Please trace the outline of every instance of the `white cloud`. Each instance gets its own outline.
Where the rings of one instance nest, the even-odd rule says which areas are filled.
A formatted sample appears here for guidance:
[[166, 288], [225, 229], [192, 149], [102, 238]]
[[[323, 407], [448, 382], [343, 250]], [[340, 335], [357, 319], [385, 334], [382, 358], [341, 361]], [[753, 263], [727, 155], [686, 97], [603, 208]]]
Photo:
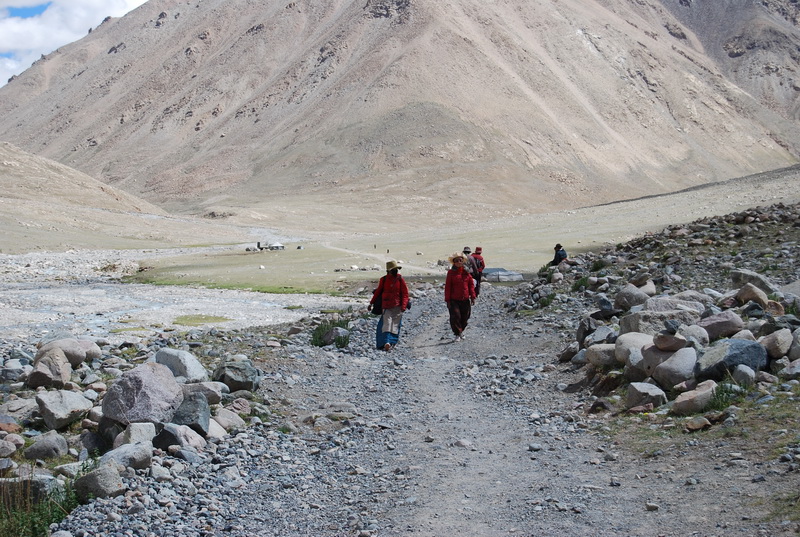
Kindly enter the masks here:
[[[97, 27], [106, 16], [118, 17], [145, 3], [147, 0], [49, 0], [0, 0], [0, 86], [4, 85], [11, 76], [22, 72], [43, 55], [48, 54], [62, 46], [75, 41], [85, 36], [91, 28]], [[9, 16], [9, 8], [27, 8], [43, 5], [49, 4], [41, 14], [26, 18], [14, 17]]]

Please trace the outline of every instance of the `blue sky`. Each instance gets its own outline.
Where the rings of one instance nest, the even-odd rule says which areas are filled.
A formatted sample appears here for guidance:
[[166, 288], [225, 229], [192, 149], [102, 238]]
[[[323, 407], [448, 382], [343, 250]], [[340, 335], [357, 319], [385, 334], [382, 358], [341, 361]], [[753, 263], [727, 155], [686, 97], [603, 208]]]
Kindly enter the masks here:
[[40, 0], [0, 0], [0, 86], [5, 85], [10, 77], [27, 69], [34, 61], [66, 44], [73, 42], [87, 35], [89, 29], [97, 27], [107, 16], [118, 17], [145, 3], [146, 0], [52, 0], [48, 2]]

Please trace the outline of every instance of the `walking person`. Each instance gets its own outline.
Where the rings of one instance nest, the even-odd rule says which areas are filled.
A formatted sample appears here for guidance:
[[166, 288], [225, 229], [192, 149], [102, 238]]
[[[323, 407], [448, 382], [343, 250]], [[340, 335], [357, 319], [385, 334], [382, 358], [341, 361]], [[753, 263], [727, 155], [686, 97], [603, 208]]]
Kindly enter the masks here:
[[476, 297], [473, 277], [465, 267], [467, 256], [462, 253], [455, 253], [449, 258], [452, 268], [448, 271], [445, 283], [444, 298], [449, 311], [450, 326], [455, 336], [454, 341], [458, 342], [464, 339], [464, 332], [471, 314], [471, 308], [475, 301]]
[[480, 293], [480, 286], [483, 272], [485, 268], [485, 261], [482, 255], [482, 246], [477, 246], [474, 253], [471, 256], [474, 260], [477, 273], [474, 277], [475, 281], [475, 290], [476, 298]]
[[407, 284], [399, 273], [401, 267], [393, 260], [386, 263], [387, 274], [380, 279], [378, 287], [373, 294], [369, 304], [371, 306], [379, 299], [381, 303], [382, 311], [376, 330], [376, 348], [388, 351], [394, 348], [399, 339], [403, 313], [407, 309], [409, 301]]

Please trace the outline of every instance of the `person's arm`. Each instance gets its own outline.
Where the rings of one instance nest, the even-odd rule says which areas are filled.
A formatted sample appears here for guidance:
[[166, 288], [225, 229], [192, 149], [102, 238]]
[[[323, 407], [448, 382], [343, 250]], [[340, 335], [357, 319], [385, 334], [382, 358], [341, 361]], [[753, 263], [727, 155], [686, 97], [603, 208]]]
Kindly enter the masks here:
[[452, 278], [452, 271], [449, 270], [447, 273], [444, 292], [444, 299], [446, 303], [449, 303], [451, 294]]
[[400, 296], [400, 305], [402, 311], [406, 311], [409, 301], [409, 297], [408, 288], [404, 279], [400, 276], [400, 290], [399, 288]]
[[377, 297], [382, 295], [383, 292], [384, 280], [385, 277], [381, 277], [379, 281], [379, 284], [377, 288], [374, 292], [372, 297], [368, 305], [372, 305]]
[[468, 295], [473, 304], [477, 296], [475, 290], [474, 280], [471, 278], [467, 278], [468, 291]]

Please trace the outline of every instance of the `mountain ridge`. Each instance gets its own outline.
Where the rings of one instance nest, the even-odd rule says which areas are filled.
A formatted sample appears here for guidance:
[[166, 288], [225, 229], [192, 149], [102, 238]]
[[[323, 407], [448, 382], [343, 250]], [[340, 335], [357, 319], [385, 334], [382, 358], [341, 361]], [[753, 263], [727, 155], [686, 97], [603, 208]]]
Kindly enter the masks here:
[[[766, 106], [725, 78], [719, 55], [704, 54], [712, 41], [691, 31], [691, 12], [703, 14], [703, 2], [546, 1], [532, 4], [406, 0], [264, 2], [208, 0], [194, 4], [173, 0], [151, 0], [124, 17], [109, 20], [78, 42], [64, 46], [0, 89], [0, 137], [34, 154], [49, 157], [140, 197], [172, 213], [201, 215], [212, 212], [234, 215], [234, 219], [325, 229], [329, 221], [370, 226], [385, 218], [400, 225], [404, 218], [439, 225], [467, 212], [485, 218], [569, 208], [670, 191], [792, 165], [800, 154], [800, 128], [788, 109]], [[798, 35], [796, 25], [748, 2], [747, 20], [764, 20], [785, 32], [789, 49]], [[364, 207], [396, 206], [396, 214], [365, 214]]]

